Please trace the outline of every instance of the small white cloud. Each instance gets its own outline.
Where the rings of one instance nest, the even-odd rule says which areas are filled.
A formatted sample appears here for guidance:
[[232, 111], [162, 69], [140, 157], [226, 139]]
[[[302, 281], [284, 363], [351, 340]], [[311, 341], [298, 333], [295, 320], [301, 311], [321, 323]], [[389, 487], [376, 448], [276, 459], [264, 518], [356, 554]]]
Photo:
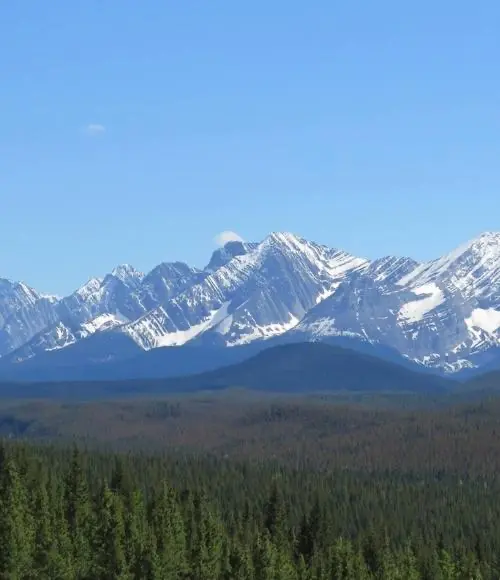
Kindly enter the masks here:
[[239, 241], [243, 242], [244, 240], [240, 235], [233, 231], [223, 231], [216, 235], [214, 239], [215, 244], [219, 247], [223, 246], [227, 243], [233, 241]]
[[101, 134], [105, 132], [105, 127], [101, 124], [91, 123], [86, 126], [84, 130], [85, 134], [89, 135], [90, 136], [96, 136]]

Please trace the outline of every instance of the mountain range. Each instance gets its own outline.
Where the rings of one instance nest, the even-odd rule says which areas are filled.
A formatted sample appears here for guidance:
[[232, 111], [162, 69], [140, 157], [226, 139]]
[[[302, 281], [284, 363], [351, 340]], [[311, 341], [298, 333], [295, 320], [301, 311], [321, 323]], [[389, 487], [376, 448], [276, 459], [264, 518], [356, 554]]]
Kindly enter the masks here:
[[168, 375], [200, 372], [241, 361], [273, 345], [290, 342], [326, 342], [344, 346], [434, 373], [472, 373], [500, 366], [500, 233], [485, 233], [436, 260], [420, 263], [408, 257], [389, 256], [371, 261], [285, 233], [272, 233], [259, 243], [231, 242], [213, 252], [205, 268], [199, 269], [180, 262], [162, 263], [145, 275], [128, 265], [119, 266], [102, 278], [94, 278], [65, 298], [44, 295], [22, 282], [0, 279], [0, 377], [65, 376], [112, 376], [125, 373], [129, 377], [155, 372]]

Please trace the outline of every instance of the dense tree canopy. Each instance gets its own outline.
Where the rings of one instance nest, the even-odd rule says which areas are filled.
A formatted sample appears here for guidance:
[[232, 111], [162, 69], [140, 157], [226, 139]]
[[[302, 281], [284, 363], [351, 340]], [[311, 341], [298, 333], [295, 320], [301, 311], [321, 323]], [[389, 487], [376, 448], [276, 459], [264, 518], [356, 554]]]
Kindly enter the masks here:
[[152, 456], [144, 454], [120, 455], [5, 442], [0, 449], [0, 577], [11, 579], [131, 579], [240, 580], [487, 579], [499, 578], [497, 556], [500, 552], [500, 520], [499, 485], [494, 478], [466, 479], [391, 473], [324, 472], [280, 467], [268, 462], [240, 462], [205, 456]]

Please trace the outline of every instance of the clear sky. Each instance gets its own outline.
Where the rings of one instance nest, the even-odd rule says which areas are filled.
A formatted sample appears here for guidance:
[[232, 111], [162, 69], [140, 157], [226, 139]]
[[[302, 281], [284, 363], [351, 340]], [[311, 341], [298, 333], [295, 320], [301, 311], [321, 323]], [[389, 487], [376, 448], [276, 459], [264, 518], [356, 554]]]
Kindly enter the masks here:
[[422, 259], [435, 257], [485, 230], [500, 230], [500, 3], [496, 0], [389, 1], [283, 0], [14, 0], [0, 3], [0, 276], [24, 280], [44, 292], [68, 293], [92, 275], [102, 275], [123, 261], [145, 270], [164, 260], [180, 259], [202, 267], [208, 260], [216, 233], [232, 229], [248, 240], [259, 240], [271, 231], [284, 230], [370, 258], [394, 252]]

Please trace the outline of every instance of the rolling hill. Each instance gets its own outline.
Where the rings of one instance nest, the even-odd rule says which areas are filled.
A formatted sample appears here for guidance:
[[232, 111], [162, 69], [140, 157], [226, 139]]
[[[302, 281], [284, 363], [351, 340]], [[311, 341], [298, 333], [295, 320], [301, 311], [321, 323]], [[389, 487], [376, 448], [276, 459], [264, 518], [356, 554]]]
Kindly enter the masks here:
[[211, 371], [174, 378], [112, 381], [10, 382], [0, 384], [0, 398], [11, 398], [100, 399], [127, 396], [144, 396], [226, 389], [236, 387], [262, 392], [301, 393], [354, 391], [359, 392], [391, 392], [442, 393], [452, 390], [455, 385], [454, 381], [423, 372], [416, 372], [402, 366], [356, 351], [323, 343], [293, 343], [273, 347], [260, 352], [246, 360]]

